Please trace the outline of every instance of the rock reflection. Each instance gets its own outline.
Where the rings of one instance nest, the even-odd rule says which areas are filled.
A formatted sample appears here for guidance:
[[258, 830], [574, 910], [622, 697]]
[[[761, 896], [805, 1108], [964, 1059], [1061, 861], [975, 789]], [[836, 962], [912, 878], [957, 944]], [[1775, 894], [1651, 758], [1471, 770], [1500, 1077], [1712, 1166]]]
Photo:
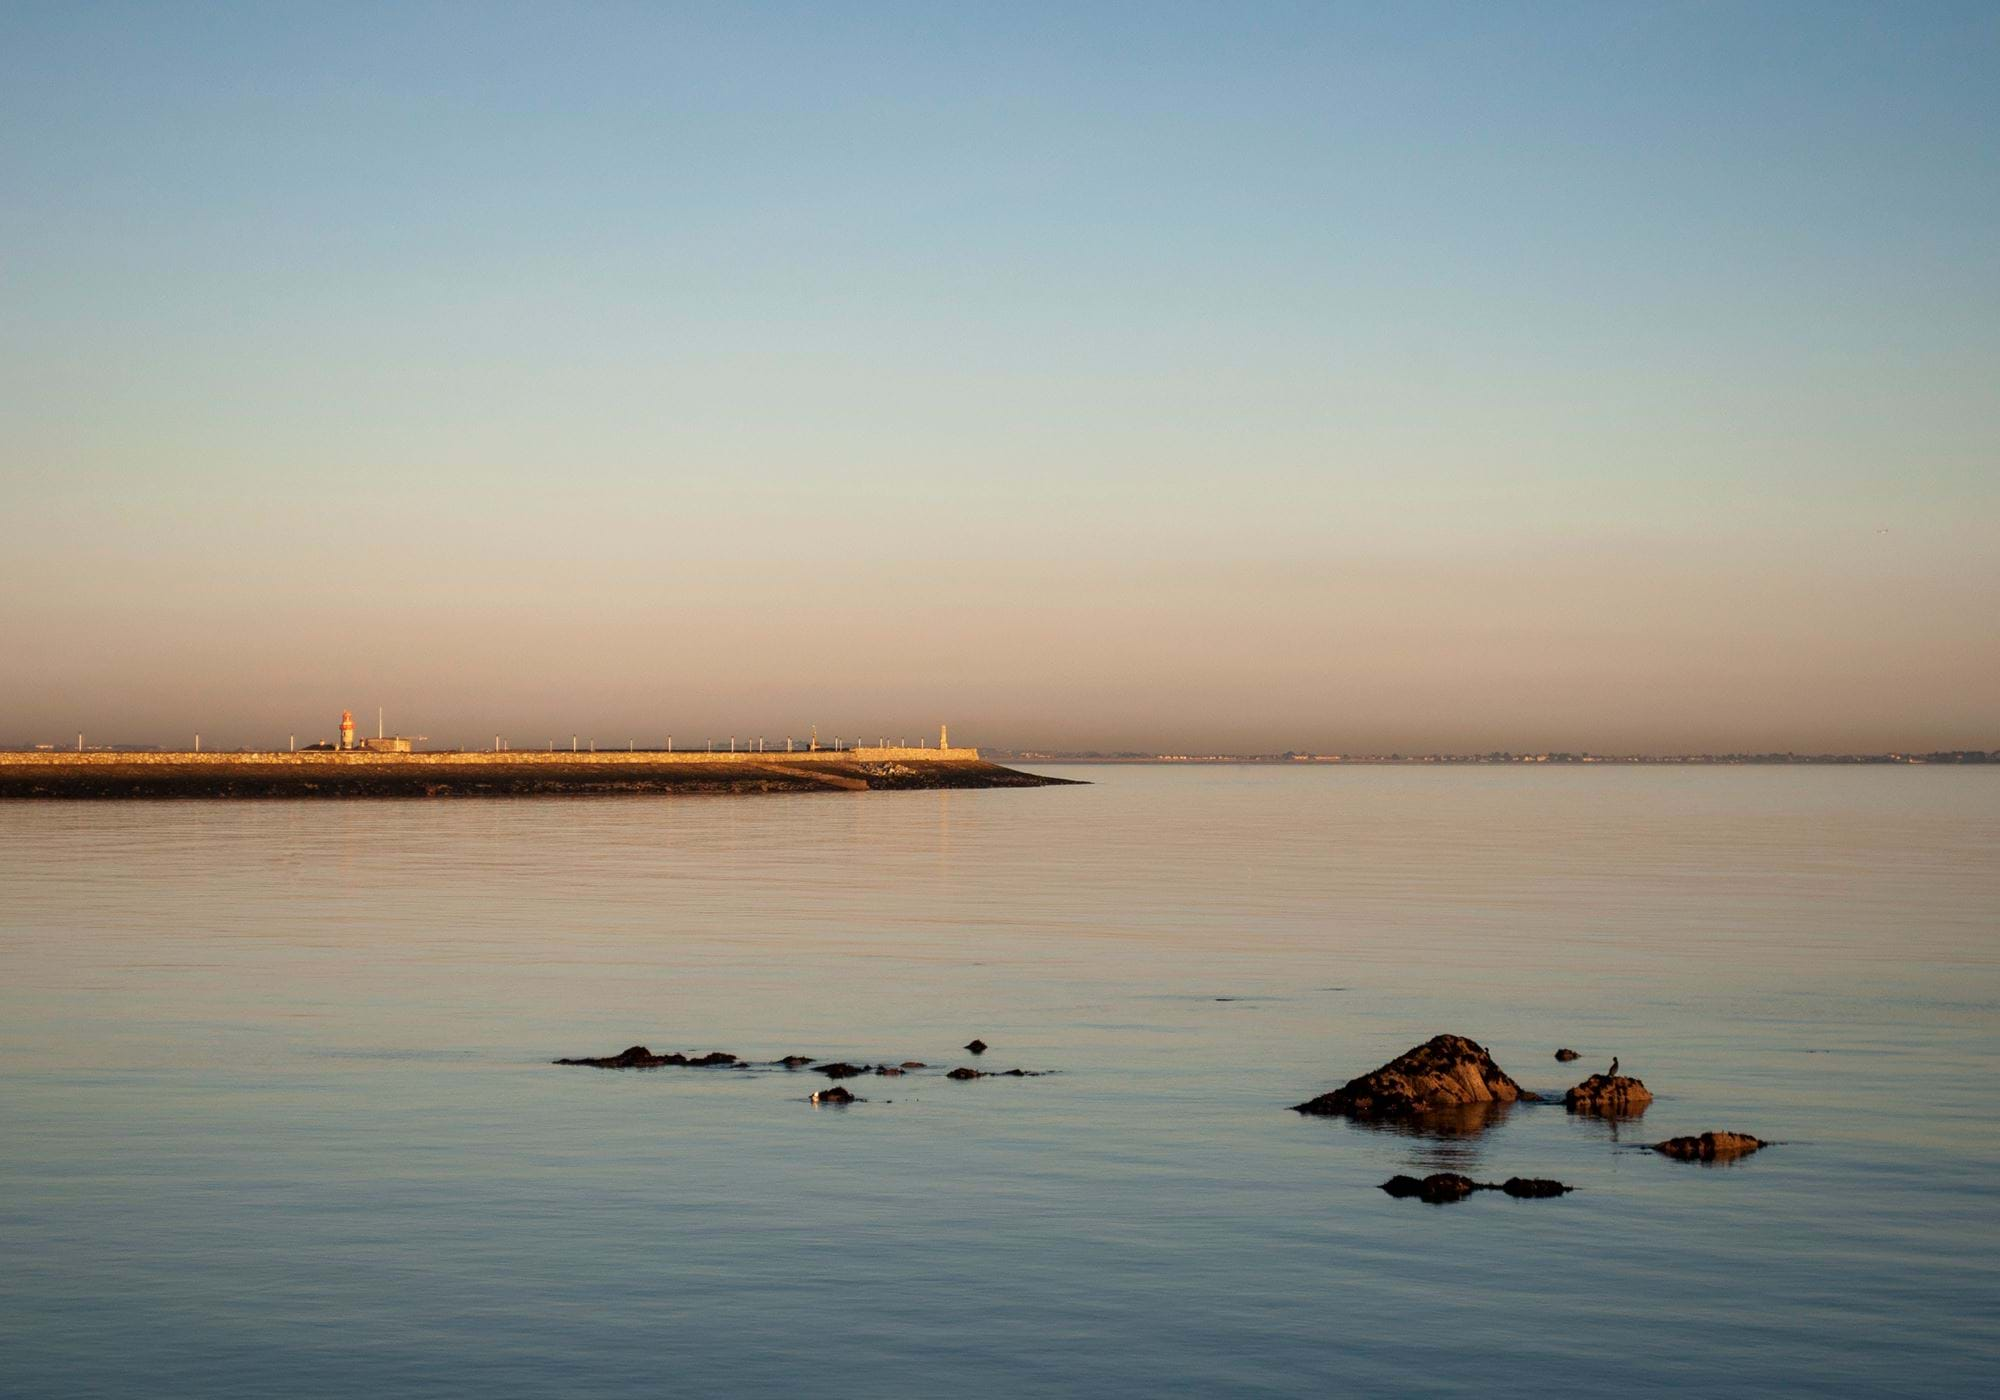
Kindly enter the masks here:
[[1368, 1120], [1348, 1120], [1354, 1131], [1411, 1139], [1408, 1161], [1430, 1172], [1441, 1171], [1466, 1172], [1480, 1163], [1485, 1134], [1504, 1124], [1517, 1105], [1511, 1102], [1497, 1101], [1454, 1106], [1408, 1117]]
[[1650, 1104], [1650, 1100], [1617, 1107], [1571, 1107], [1565, 1116], [1587, 1134], [1617, 1144], [1625, 1140], [1620, 1126], [1635, 1124], [1643, 1117]]
[[1458, 1139], [1478, 1137], [1490, 1129], [1502, 1125], [1516, 1106], [1515, 1102], [1491, 1101], [1435, 1109], [1422, 1113], [1392, 1118], [1348, 1120], [1359, 1130], [1430, 1139]]

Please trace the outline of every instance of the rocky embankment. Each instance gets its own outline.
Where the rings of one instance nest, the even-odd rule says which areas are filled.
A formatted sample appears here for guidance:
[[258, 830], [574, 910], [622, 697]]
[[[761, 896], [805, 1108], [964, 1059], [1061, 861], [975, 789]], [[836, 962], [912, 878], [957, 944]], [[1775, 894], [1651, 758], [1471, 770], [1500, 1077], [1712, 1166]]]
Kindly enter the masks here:
[[94, 754], [71, 764], [38, 755], [35, 762], [0, 760], [0, 799], [319, 798], [408, 798], [787, 793], [805, 792], [1009, 788], [1067, 784], [1070, 780], [1025, 773], [980, 760], [850, 761], [822, 754], [787, 761], [788, 755], [745, 755], [739, 760], [687, 762], [635, 760], [566, 762], [562, 755], [413, 755], [401, 761], [378, 755], [363, 761], [296, 761], [285, 755], [206, 755], [178, 761], [172, 756], [134, 756], [129, 762]]

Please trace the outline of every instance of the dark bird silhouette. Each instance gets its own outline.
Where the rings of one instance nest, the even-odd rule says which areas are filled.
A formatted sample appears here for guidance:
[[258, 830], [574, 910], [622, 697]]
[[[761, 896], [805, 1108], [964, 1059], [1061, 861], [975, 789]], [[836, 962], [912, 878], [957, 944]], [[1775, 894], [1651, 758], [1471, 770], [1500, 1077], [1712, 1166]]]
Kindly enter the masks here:
[[1613, 1078], [1617, 1077], [1619, 1065], [1619, 1060], [1615, 1056], [1607, 1073], [1607, 1078]]

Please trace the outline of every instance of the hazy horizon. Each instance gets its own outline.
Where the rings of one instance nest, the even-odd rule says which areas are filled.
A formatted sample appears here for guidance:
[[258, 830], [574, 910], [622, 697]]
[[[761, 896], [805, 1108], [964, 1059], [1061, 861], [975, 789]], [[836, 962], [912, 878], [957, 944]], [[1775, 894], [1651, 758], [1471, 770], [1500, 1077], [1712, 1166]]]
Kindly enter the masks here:
[[271, 745], [329, 737], [342, 710], [447, 744], [639, 741], [952, 734], [982, 747], [1170, 751], [1870, 751], [2000, 747], [2000, 255], [2000, 13], [1990, 5], [1709, 7], [1269, 5], [587, 9], [494, 5], [297, 10], [18, 8], [0, 20], [0, 289], [1, 741]]

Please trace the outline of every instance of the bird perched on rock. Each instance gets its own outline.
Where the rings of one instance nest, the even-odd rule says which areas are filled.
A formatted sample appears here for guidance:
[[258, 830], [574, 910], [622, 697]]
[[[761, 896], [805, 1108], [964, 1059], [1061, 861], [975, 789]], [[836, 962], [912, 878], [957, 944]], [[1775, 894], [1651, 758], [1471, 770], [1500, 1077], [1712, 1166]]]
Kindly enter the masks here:
[[1619, 1060], [1615, 1056], [1607, 1073], [1607, 1078], [1616, 1078], [1618, 1073], [1619, 1065]]

